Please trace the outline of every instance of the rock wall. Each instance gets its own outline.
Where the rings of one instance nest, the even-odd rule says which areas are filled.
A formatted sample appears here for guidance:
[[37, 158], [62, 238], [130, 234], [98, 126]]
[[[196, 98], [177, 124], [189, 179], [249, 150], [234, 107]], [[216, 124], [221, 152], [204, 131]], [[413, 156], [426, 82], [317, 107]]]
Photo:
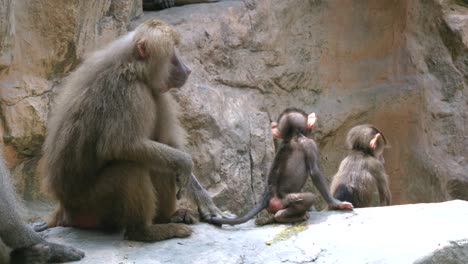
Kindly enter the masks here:
[[[240, 213], [255, 202], [263, 189], [263, 181], [275, 151], [268, 124], [286, 107], [295, 106], [318, 113], [319, 123], [314, 135], [321, 149], [321, 165], [326, 175], [332, 177], [345, 153], [343, 144], [346, 133], [352, 126], [362, 123], [375, 123], [384, 133], [392, 145], [386, 152], [386, 169], [391, 179], [391, 187], [395, 204], [420, 202], [441, 201], [454, 198], [468, 199], [467, 83], [468, 79], [468, 7], [461, 1], [444, 0], [416, 1], [394, 0], [375, 1], [265, 0], [244, 0], [177, 7], [158, 12], [149, 12], [132, 23], [130, 28], [149, 17], [157, 17], [173, 24], [183, 35], [180, 53], [194, 70], [187, 85], [174, 93], [184, 112], [183, 122], [189, 133], [189, 149], [195, 161], [197, 175], [222, 207]], [[84, 55], [126, 31], [130, 20], [141, 13], [139, 1], [101, 1], [98, 7], [83, 0], [67, 5], [59, 1], [49, 1], [43, 4], [32, 1], [20, 3], [1, 0], [0, 34], [7, 37], [0, 39], [0, 82], [2, 133], [8, 160], [14, 171], [16, 182], [23, 194], [30, 195], [35, 188], [34, 167], [44, 135], [50, 101], [55, 91], [60, 88], [60, 79], [76, 66]]]

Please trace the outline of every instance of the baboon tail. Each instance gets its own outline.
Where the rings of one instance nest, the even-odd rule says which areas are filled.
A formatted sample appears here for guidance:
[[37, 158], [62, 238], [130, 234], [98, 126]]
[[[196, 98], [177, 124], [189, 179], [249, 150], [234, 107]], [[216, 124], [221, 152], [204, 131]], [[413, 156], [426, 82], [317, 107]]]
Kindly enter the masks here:
[[236, 225], [244, 223], [251, 219], [261, 211], [267, 207], [270, 199], [269, 195], [265, 195], [261, 203], [259, 203], [246, 214], [244, 216], [232, 219], [225, 218], [213, 217], [210, 219], [209, 223], [221, 225], [221, 224]]
[[360, 200], [358, 196], [357, 198], [357, 194], [353, 189], [353, 188], [344, 184], [339, 184], [336, 189], [333, 195], [335, 198], [341, 201], [344, 201], [352, 203], [355, 208], [359, 206], [360, 202]]

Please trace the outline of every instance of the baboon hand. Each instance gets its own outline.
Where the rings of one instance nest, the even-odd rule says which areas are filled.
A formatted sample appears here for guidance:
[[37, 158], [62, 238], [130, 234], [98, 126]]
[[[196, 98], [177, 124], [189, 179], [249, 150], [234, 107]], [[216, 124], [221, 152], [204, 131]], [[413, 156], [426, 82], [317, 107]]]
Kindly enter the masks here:
[[47, 245], [49, 249], [49, 257], [48, 261], [51, 262], [61, 262], [76, 261], [82, 259], [85, 255], [86, 254], [82, 251], [69, 246], [58, 244], [52, 243], [48, 243]]
[[198, 208], [200, 216], [202, 220], [207, 222], [210, 223], [212, 218], [224, 218], [233, 219], [237, 217], [236, 215], [231, 213], [228, 211], [222, 211], [213, 203], [211, 204], [199, 204]]
[[353, 205], [351, 203], [347, 202], [338, 202], [333, 204], [332, 204], [328, 206], [329, 208], [329, 210], [353, 210]]
[[30, 225], [32, 229], [36, 232], [41, 232], [49, 228], [48, 224], [46, 222], [42, 221], [38, 222], [36, 222]]
[[183, 185], [186, 183], [191, 175], [193, 167], [193, 162], [191, 157], [192, 156], [187, 153], [180, 151], [180, 153], [177, 164], [174, 164], [177, 173], [176, 174], [178, 178], [176, 179], [180, 182], [177, 184]]

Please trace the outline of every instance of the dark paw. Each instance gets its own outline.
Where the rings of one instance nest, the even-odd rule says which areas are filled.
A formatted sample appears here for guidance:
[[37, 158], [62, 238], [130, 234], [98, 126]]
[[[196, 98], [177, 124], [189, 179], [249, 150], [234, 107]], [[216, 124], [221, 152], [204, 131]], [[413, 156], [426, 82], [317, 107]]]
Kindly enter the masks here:
[[61, 262], [76, 261], [81, 259], [86, 255], [83, 251], [76, 249], [70, 246], [62, 245], [60, 244], [50, 243], [48, 244], [49, 250], [49, 262]]
[[35, 232], [41, 232], [49, 228], [47, 223], [42, 221], [40, 222], [36, 222], [30, 225]]
[[37, 264], [42, 263], [46, 263], [48, 259], [48, 255], [49, 249], [47, 245], [41, 244], [37, 244], [35, 245], [27, 248], [23, 248], [17, 249], [12, 251], [10, 255], [10, 263], [12, 264], [35, 263]]
[[196, 219], [193, 215], [190, 210], [186, 209], [179, 209], [172, 215], [171, 220], [172, 223], [179, 223], [192, 224], [196, 223]]

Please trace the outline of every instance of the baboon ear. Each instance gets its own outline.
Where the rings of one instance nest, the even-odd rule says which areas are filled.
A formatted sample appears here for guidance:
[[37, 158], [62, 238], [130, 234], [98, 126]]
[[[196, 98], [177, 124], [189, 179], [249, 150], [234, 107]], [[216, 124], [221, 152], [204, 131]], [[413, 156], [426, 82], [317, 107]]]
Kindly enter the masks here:
[[376, 149], [378, 140], [381, 138], [381, 134], [379, 133], [377, 133], [372, 139], [370, 142], [370, 147], [374, 150]]
[[273, 137], [277, 139], [281, 139], [281, 135], [279, 130], [278, 127], [278, 123], [276, 122], [272, 122], [271, 125], [272, 133]]
[[313, 128], [315, 126], [317, 119], [316, 114], [314, 113], [312, 113], [308, 115], [307, 124], [309, 128]]
[[144, 59], [148, 58], [149, 54], [146, 46], [146, 42], [145, 39], [140, 39], [139, 41], [138, 39], [136, 46], [137, 52], [140, 58], [140, 59]]

